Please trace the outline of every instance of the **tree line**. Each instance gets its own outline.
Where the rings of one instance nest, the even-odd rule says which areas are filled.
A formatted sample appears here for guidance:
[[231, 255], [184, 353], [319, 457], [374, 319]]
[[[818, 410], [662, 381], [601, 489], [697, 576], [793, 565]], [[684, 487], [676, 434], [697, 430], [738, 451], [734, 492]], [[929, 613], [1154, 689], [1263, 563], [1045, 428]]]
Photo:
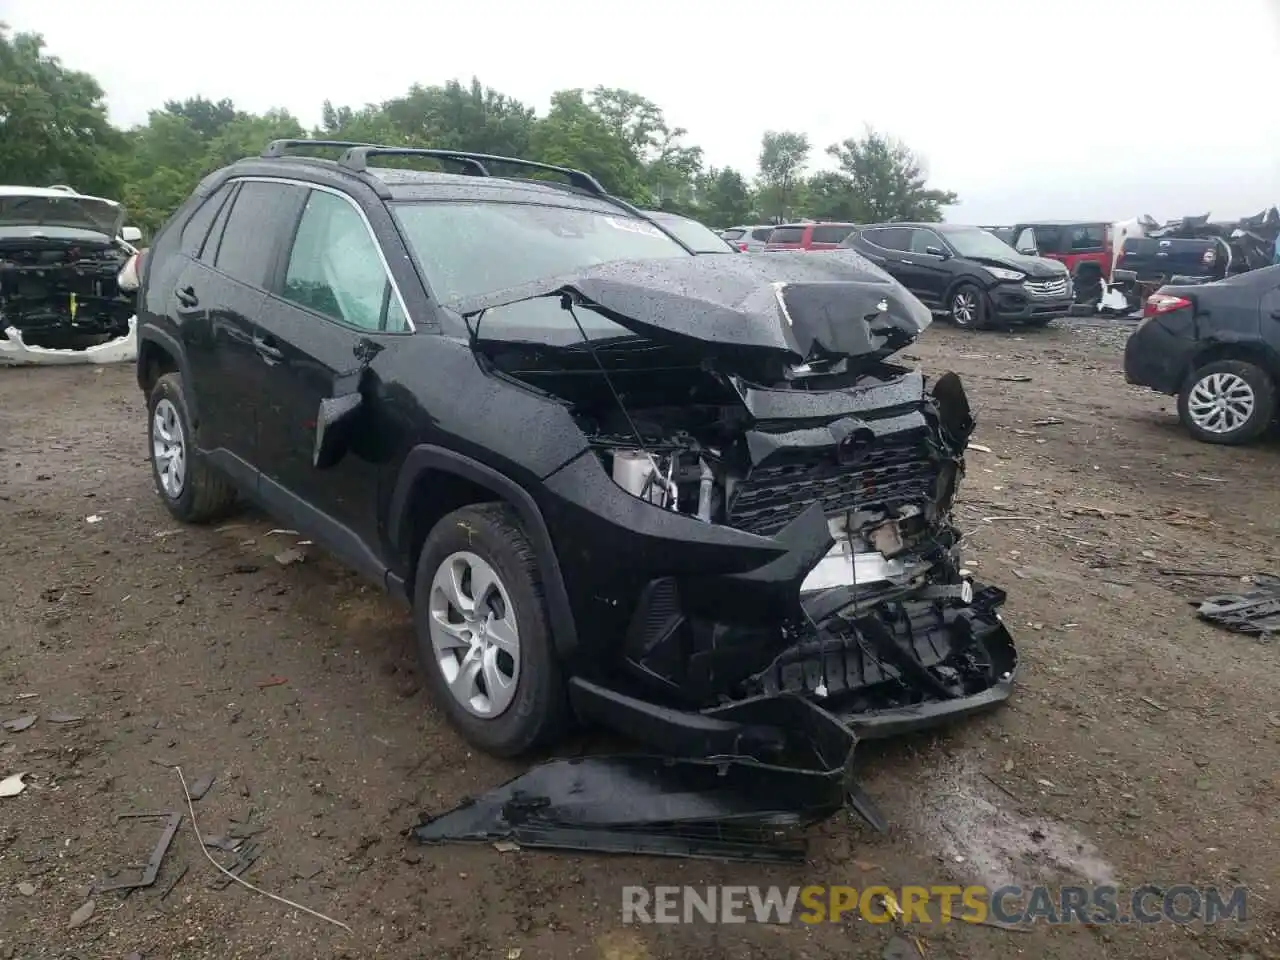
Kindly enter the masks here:
[[0, 180], [17, 185], [69, 184], [80, 191], [122, 200], [132, 222], [151, 236], [203, 176], [242, 157], [256, 155], [270, 139], [306, 137], [452, 149], [525, 158], [587, 170], [611, 192], [645, 208], [659, 208], [689, 215], [717, 228], [746, 223], [772, 223], [801, 218], [863, 222], [941, 220], [943, 207], [958, 202], [955, 193], [928, 188], [922, 160], [907, 145], [871, 129], [825, 148], [837, 169], [809, 172], [813, 150], [807, 135], [784, 130], [763, 133], [757, 174], [705, 164], [702, 148], [688, 142], [687, 130], [671, 125], [658, 105], [636, 92], [601, 86], [557, 91], [545, 114], [480, 82], [414, 85], [401, 96], [359, 108], [324, 102], [320, 125], [310, 130], [285, 109], [255, 114], [238, 109], [229, 99], [213, 101], [198, 95], [150, 111], [147, 123], [124, 131], [110, 124], [103, 89], [91, 74], [69, 68], [47, 53], [38, 33], [12, 33], [0, 23]]

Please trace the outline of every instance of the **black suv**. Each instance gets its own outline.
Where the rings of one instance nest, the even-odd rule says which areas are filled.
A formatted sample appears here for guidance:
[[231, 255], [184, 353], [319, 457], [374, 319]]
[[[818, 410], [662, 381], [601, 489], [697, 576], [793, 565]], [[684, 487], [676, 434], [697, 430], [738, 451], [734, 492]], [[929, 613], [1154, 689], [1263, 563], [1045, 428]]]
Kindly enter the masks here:
[[[149, 442], [158, 494], [178, 519], [206, 522], [248, 497], [412, 604], [425, 680], [453, 721], [476, 746], [508, 756], [547, 741], [571, 716], [600, 721], [674, 752], [775, 755], [789, 732], [757, 722], [759, 704], [802, 704], [863, 732], [889, 733], [988, 707], [1007, 697], [1017, 657], [995, 611], [1004, 595], [962, 577], [950, 511], [972, 422], [959, 379], [946, 374], [928, 391], [924, 375], [884, 359], [920, 334], [930, 314], [898, 284], [854, 255], [699, 256], [584, 173], [506, 157], [309, 141], [284, 141], [208, 176], [168, 222], [142, 260], [137, 377], [149, 405]], [[379, 157], [422, 158], [461, 174], [370, 166]], [[344, 150], [338, 161], [296, 155], [317, 145]]]
[[853, 248], [894, 277], [933, 311], [947, 314], [958, 327], [978, 329], [998, 324], [1044, 325], [1069, 313], [1075, 295], [1066, 267], [1050, 259], [1020, 254], [992, 233], [981, 228], [937, 223], [895, 223], [859, 227], [841, 245]]

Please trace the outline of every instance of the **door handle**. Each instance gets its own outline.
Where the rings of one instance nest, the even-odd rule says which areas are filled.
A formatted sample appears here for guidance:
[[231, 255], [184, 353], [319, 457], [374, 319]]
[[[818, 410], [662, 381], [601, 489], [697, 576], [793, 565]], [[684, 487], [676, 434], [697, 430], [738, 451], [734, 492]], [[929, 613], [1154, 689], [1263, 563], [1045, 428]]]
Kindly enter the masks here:
[[900, 262], [910, 265], [914, 265], [914, 262], [908, 259], [904, 258], [900, 258]]
[[1280, 310], [1273, 310], [1270, 315], [1272, 319], [1280, 321]]
[[262, 338], [254, 337], [252, 342], [257, 353], [262, 357], [269, 362], [277, 362], [283, 359], [283, 352]]
[[185, 287], [179, 288], [175, 291], [176, 298], [182, 306], [189, 307], [194, 307], [198, 305], [199, 301], [193, 286], [189, 285]]

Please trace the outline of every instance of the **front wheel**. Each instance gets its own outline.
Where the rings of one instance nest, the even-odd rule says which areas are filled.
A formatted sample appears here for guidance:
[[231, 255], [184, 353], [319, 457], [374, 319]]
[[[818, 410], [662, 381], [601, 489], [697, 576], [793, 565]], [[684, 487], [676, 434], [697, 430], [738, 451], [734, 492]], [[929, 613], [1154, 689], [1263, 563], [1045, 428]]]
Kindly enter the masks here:
[[973, 285], [966, 283], [957, 288], [952, 295], [950, 305], [950, 314], [955, 325], [960, 328], [974, 330], [986, 327], [987, 316], [986, 298], [980, 289]]
[[463, 736], [476, 747], [498, 756], [515, 757], [547, 742], [561, 729], [567, 714], [567, 700], [549, 626], [536, 557], [514, 510], [505, 503], [466, 506], [443, 517], [427, 535], [416, 570], [413, 605], [419, 659], [433, 695]]
[[1237, 360], [1221, 360], [1206, 364], [1192, 371], [1185, 380], [1178, 398], [1178, 411], [1181, 420], [1193, 437], [1203, 442], [1226, 445], [1246, 444], [1260, 437], [1270, 425], [1276, 410], [1275, 386], [1268, 372], [1249, 362]]

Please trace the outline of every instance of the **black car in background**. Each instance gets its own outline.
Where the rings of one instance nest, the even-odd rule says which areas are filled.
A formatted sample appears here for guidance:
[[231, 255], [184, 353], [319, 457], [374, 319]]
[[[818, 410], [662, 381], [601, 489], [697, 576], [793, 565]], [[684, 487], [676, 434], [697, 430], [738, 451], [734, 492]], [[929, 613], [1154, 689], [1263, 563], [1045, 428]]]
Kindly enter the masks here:
[[1193, 437], [1205, 442], [1229, 445], [1248, 443], [1264, 434], [1276, 415], [1276, 391], [1280, 378], [1280, 266], [1273, 266], [1206, 284], [1166, 285], [1145, 300], [1143, 320], [1127, 341], [1124, 359], [1126, 381], [1177, 397], [1179, 417]]
[[1075, 294], [1066, 267], [1050, 259], [1022, 255], [990, 232], [978, 227], [933, 223], [892, 223], [856, 228], [841, 245], [858, 251], [905, 286], [933, 311], [948, 314], [958, 327], [978, 329], [998, 324], [1019, 324], [1041, 326], [1068, 314]]

